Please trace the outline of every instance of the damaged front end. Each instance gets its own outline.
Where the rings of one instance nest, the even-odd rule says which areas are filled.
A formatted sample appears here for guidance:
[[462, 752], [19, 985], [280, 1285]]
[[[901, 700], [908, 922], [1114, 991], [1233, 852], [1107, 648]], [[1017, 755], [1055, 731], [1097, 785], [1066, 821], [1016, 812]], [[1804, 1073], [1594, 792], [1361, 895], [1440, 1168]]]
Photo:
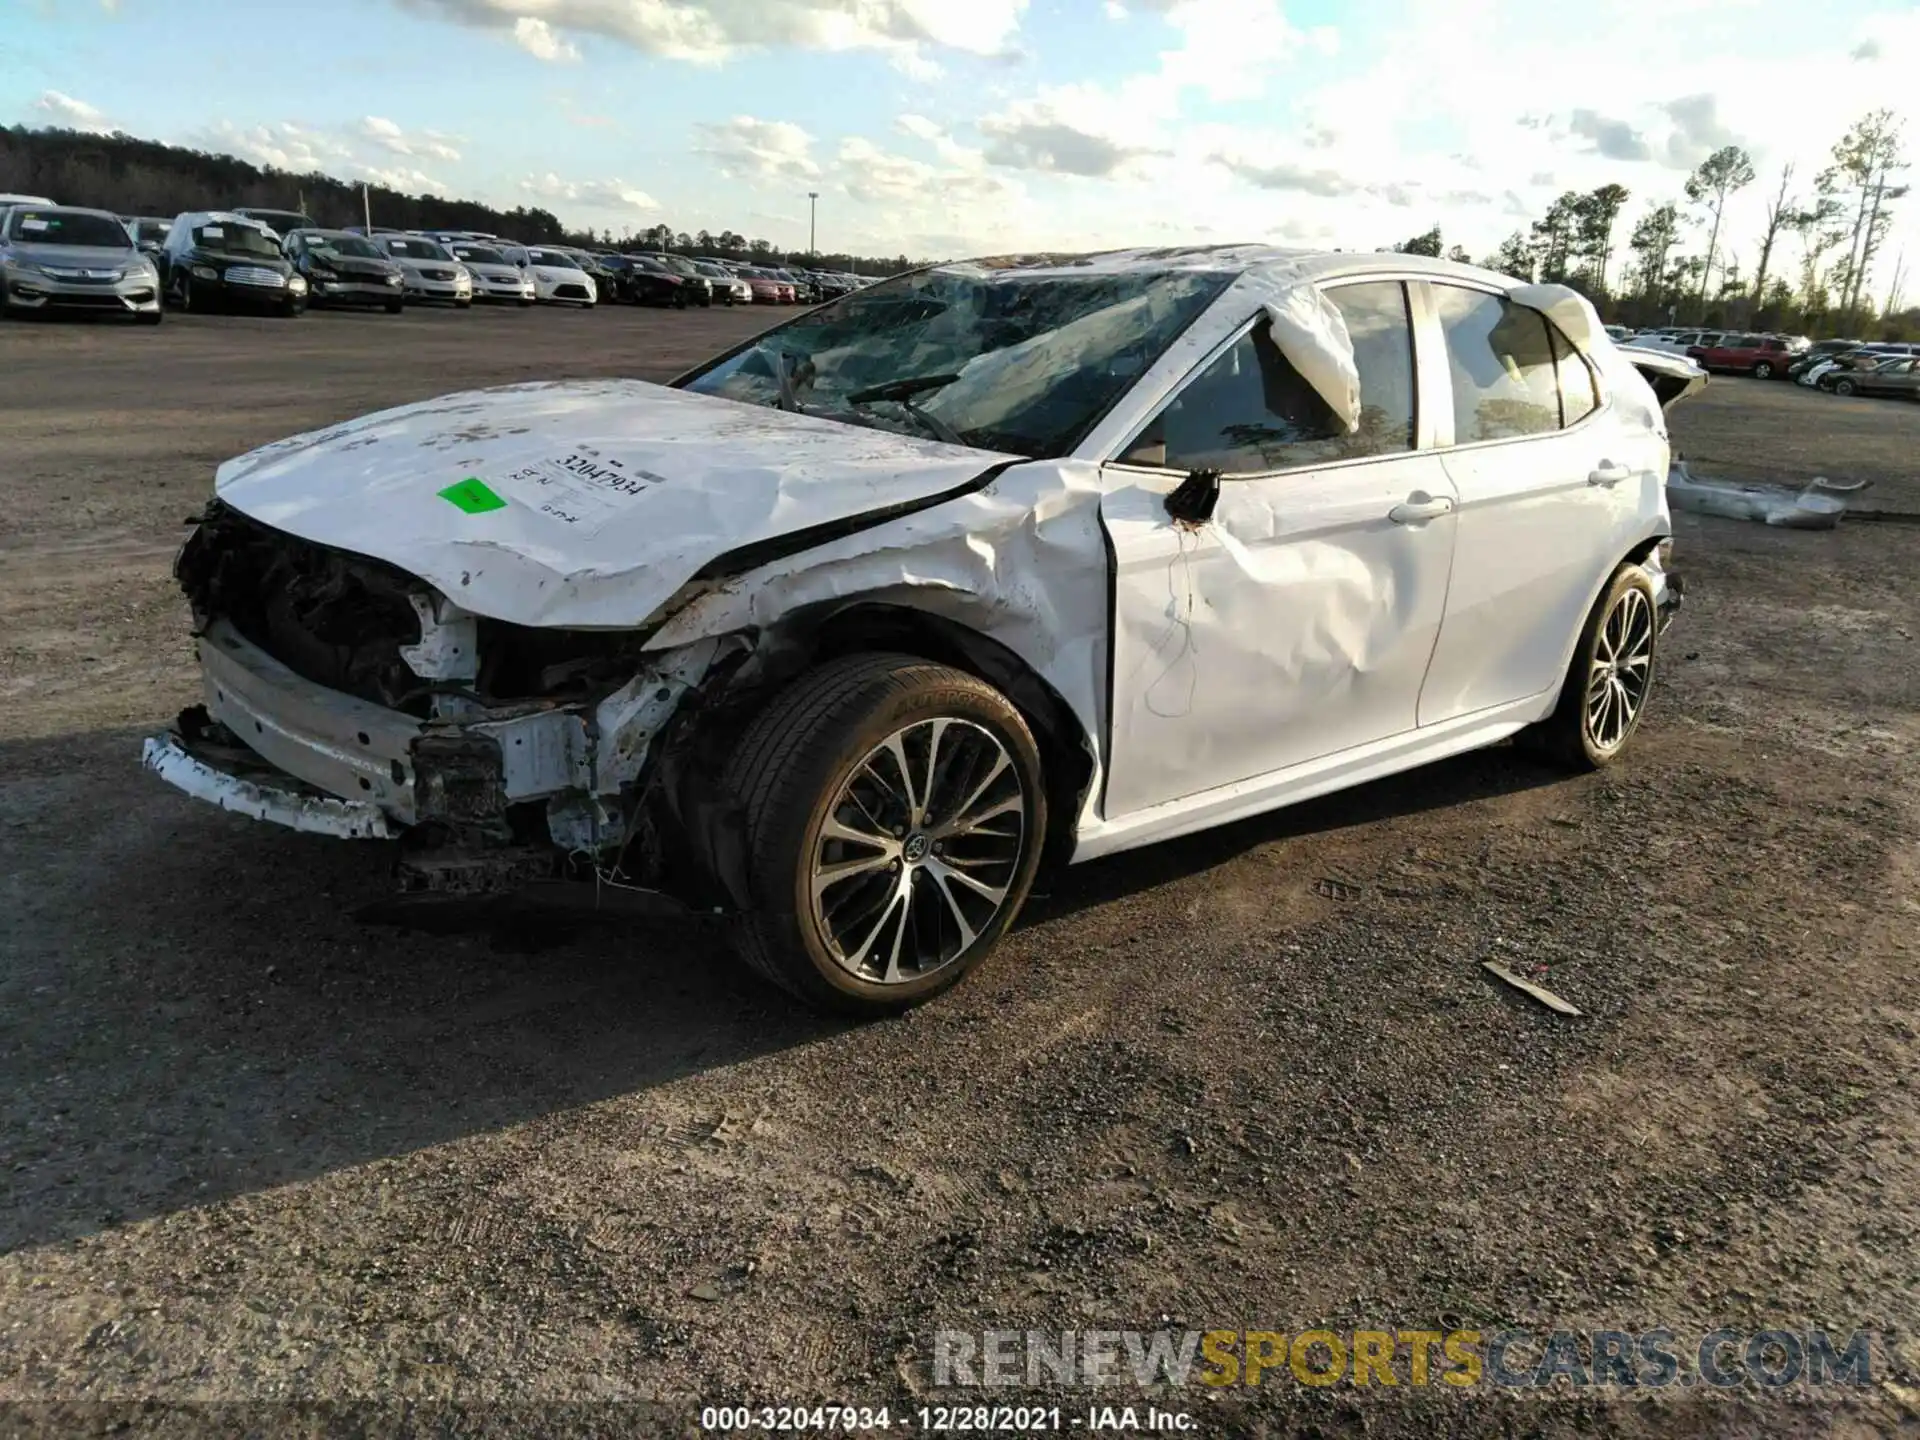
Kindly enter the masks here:
[[401, 889], [473, 894], [572, 876], [667, 887], [704, 902], [719, 898], [721, 858], [678, 841], [679, 817], [702, 802], [691, 786], [665, 778], [705, 767], [674, 766], [673, 752], [692, 749], [692, 714], [715, 708], [746, 645], [708, 637], [670, 650], [643, 652], [649, 632], [534, 629], [468, 613], [421, 580], [395, 567], [272, 529], [216, 499], [201, 517], [175, 568], [191, 604], [205, 698], [144, 747], [145, 764], [169, 784], [220, 807], [312, 834], [399, 841]]

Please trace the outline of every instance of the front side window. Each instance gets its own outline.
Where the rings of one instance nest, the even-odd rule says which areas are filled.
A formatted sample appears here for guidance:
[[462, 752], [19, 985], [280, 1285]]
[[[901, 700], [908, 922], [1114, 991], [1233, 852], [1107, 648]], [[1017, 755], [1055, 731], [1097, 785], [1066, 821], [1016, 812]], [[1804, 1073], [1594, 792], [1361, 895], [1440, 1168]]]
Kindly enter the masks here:
[[1065, 454], [1234, 278], [1232, 271], [1146, 268], [1080, 273], [1012, 264], [965, 263], [924, 270], [861, 290], [778, 327], [684, 380], [690, 390], [762, 405], [783, 405], [837, 420], [923, 436], [945, 432], [978, 447], [1036, 458]]
[[1372, 282], [1329, 289], [1326, 296], [1341, 311], [1352, 339], [1360, 384], [1361, 413], [1358, 431], [1349, 433], [1327, 403], [1283, 355], [1264, 318], [1191, 380], [1121, 455], [1122, 462], [1190, 470], [1215, 469], [1225, 474], [1247, 474], [1407, 451], [1414, 442], [1414, 385], [1409, 320], [1404, 288], [1397, 282]]
[[1561, 426], [1561, 414], [1553, 351], [1546, 316], [1494, 294], [1437, 283], [1431, 287], [1444, 338], [1452, 384], [1455, 444], [1466, 444], [1553, 432]]

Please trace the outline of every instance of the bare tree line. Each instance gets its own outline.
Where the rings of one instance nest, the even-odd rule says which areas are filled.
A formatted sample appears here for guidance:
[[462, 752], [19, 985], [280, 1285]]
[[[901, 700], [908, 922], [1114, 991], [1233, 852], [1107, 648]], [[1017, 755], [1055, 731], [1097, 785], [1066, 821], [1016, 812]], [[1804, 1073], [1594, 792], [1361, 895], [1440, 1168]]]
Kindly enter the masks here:
[[[1900, 123], [1891, 110], [1877, 110], [1860, 117], [1832, 149], [1830, 162], [1805, 190], [1796, 186], [1795, 166], [1783, 165], [1760, 232], [1750, 279], [1737, 256], [1721, 244], [1727, 201], [1758, 179], [1752, 160], [1744, 149], [1729, 144], [1708, 157], [1685, 179], [1680, 196], [1653, 207], [1632, 228], [1618, 272], [1614, 267], [1618, 221], [1631, 192], [1617, 184], [1561, 194], [1527, 230], [1516, 232], [1480, 264], [1508, 274], [1572, 285], [1588, 295], [1609, 317], [1632, 323], [1702, 323], [1791, 331], [1820, 329], [1892, 339], [1920, 339], [1920, 308], [1900, 308], [1904, 268], [1897, 265], [1884, 302], [1876, 307], [1869, 287], [1899, 200], [1910, 190], [1901, 178], [1909, 167]], [[1406, 252], [1470, 258], [1460, 246], [1446, 247], [1438, 226], [1393, 248]], [[1798, 272], [1790, 280], [1784, 259], [1790, 240], [1798, 249]]]

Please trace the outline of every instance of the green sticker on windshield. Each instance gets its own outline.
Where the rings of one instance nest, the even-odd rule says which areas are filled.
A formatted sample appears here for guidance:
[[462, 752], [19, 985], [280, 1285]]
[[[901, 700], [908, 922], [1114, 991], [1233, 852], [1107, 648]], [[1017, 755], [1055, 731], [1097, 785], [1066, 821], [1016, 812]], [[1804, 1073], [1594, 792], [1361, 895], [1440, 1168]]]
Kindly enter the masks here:
[[479, 478], [470, 476], [438, 492], [439, 496], [445, 499], [467, 514], [478, 514], [504, 508], [507, 502], [499, 496]]

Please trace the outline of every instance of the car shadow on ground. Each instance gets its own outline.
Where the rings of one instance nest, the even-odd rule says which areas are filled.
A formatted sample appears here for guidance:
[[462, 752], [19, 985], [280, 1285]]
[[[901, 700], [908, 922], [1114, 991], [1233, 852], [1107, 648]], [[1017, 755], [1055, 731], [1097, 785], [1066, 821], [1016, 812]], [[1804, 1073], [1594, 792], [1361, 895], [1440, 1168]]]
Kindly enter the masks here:
[[[813, 1014], [749, 978], [731, 958], [717, 925], [506, 910], [406, 929], [356, 920], [355, 911], [389, 893], [384, 849], [292, 834], [191, 803], [138, 769], [138, 733], [118, 731], [0, 745], [0, 1099], [0, 1252], [67, 1239], [508, 1127], [803, 1045], [834, 1042], [850, 1024]], [[1282, 812], [1055, 874], [1027, 917], [1041, 922], [1216, 866], [1255, 846], [1530, 787], [1555, 776], [1509, 753], [1491, 751]]]
[[1250, 851], [1273, 844], [1558, 784], [1570, 778], [1565, 770], [1510, 744], [1475, 751], [1248, 819], [1042, 875], [1023, 916], [1027, 924], [1056, 919], [1226, 864]]

